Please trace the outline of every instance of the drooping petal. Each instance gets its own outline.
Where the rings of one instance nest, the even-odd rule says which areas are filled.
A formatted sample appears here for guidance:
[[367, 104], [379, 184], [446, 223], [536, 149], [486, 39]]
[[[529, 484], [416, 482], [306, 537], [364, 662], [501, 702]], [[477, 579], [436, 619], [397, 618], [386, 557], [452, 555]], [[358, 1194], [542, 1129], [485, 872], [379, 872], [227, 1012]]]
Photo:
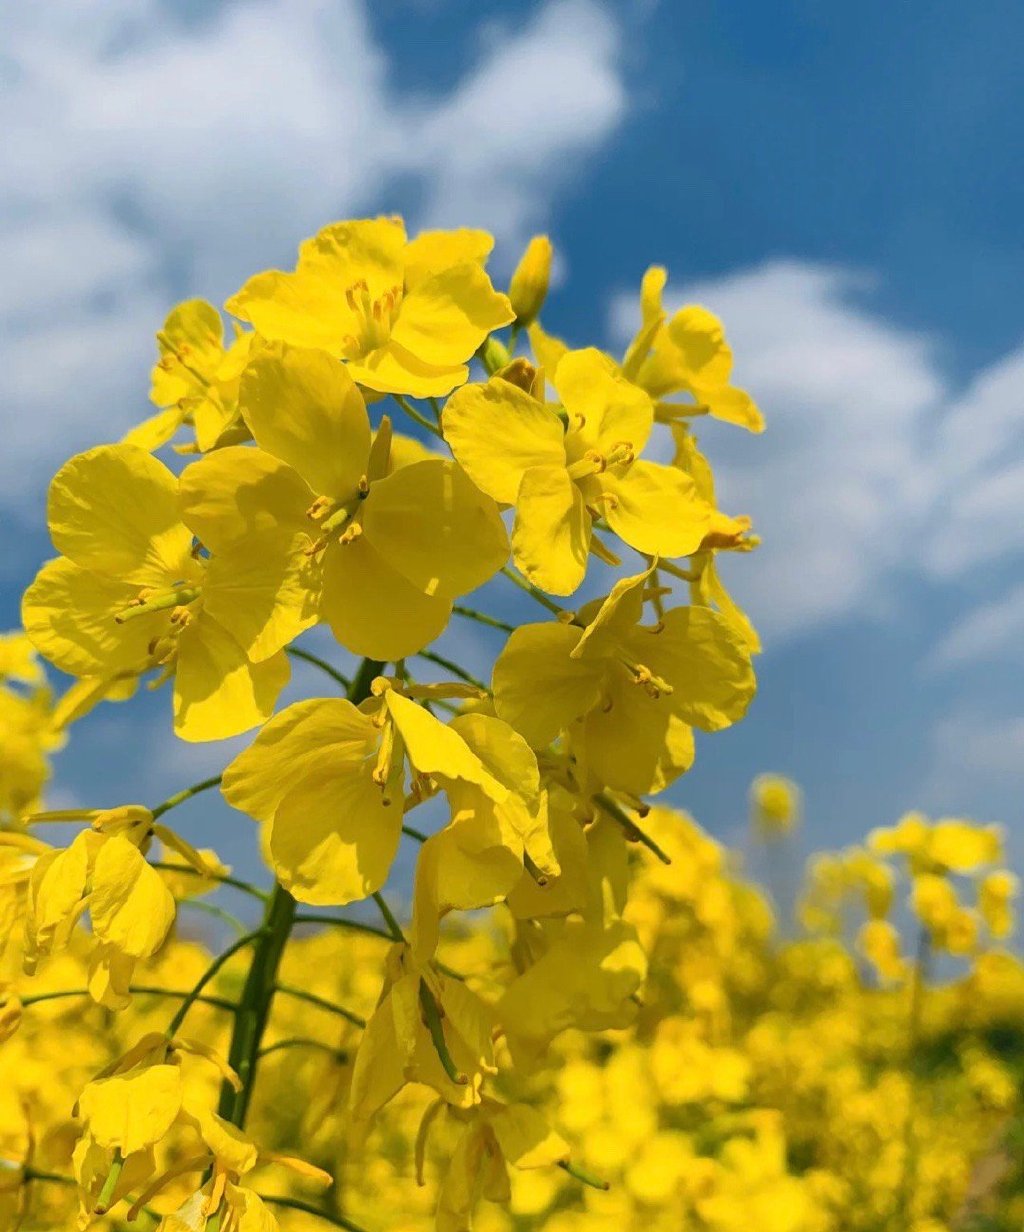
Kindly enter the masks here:
[[262, 729], [250, 745], [231, 762], [223, 774], [222, 792], [229, 804], [257, 820], [266, 822], [272, 818], [282, 798], [293, 783], [321, 777], [335, 761], [358, 762], [374, 754], [381, 734], [371, 719], [344, 698], [306, 700], [293, 704], [271, 719]]
[[615, 467], [597, 477], [602, 489], [610, 498], [605, 503], [605, 515], [610, 526], [625, 543], [642, 553], [669, 557], [685, 556], [697, 550], [711, 526], [712, 508], [698, 497], [692, 478], [676, 468], [639, 459], [618, 473]]
[[422, 706], [392, 690], [385, 692], [385, 703], [402, 737], [410, 762], [420, 773], [436, 774], [474, 784], [499, 803], [509, 795], [509, 788], [499, 781], [451, 725], [443, 723]]
[[442, 415], [442, 425], [445, 437], [459, 463], [479, 488], [503, 504], [515, 504], [524, 473], [535, 466], [565, 466], [564, 429], [556, 414], [523, 390], [500, 378], [493, 378], [485, 384], [471, 384], [455, 392], [447, 402]]
[[182, 1087], [179, 1067], [168, 1064], [155, 1064], [112, 1077], [91, 1081], [84, 1089], [79, 1101], [80, 1114], [94, 1140], [101, 1146], [127, 1155], [157, 1144], [165, 1137], [181, 1109]]
[[361, 535], [348, 545], [329, 545], [323, 559], [323, 584], [320, 613], [340, 643], [354, 654], [384, 661], [394, 662], [421, 649], [442, 633], [451, 615], [451, 599], [442, 595], [429, 596], [410, 582], [377, 551], [366, 535]]
[[270, 715], [280, 692], [289, 679], [290, 671], [287, 656], [281, 652], [259, 663], [252, 663], [237, 640], [205, 610], [182, 630], [179, 641], [173, 704], [175, 733], [182, 739], [193, 742], [223, 739], [241, 733], [264, 722]]
[[366, 406], [345, 367], [323, 352], [278, 345], [260, 352], [242, 374], [239, 393], [239, 408], [260, 447], [296, 470], [315, 493], [343, 501], [355, 500], [360, 477], [366, 474], [371, 438]]
[[497, 1108], [487, 1116], [506, 1162], [521, 1169], [531, 1169], [559, 1163], [569, 1158], [569, 1146], [563, 1138], [552, 1130], [539, 1110], [524, 1104], [515, 1104]]
[[520, 486], [512, 538], [512, 547], [516, 564], [532, 583], [551, 594], [568, 595], [573, 594], [585, 578], [592, 524], [581, 492], [564, 467], [538, 466], [525, 472]]
[[396, 853], [401, 833], [403, 799], [400, 782], [385, 790], [372, 780], [373, 759], [345, 760], [335, 752], [335, 761], [323, 774], [301, 781], [283, 797], [267, 829], [266, 844], [277, 878], [299, 901], [319, 905], [343, 905], [366, 898], [384, 884]]
[[553, 622], [522, 626], [513, 632], [495, 664], [493, 678], [494, 703], [497, 714], [519, 732], [533, 748], [545, 748], [564, 729], [599, 703], [602, 695], [603, 664], [590, 660], [576, 660], [570, 657], [582, 634], [580, 628]]
[[149, 957], [162, 945], [175, 918], [175, 902], [159, 873], [151, 867], [134, 844], [122, 837], [115, 835], [106, 839], [97, 854], [93, 870], [89, 907], [94, 933], [100, 941], [113, 946], [126, 955], [138, 958]]
[[190, 572], [191, 535], [179, 519], [176, 478], [162, 463], [135, 445], [103, 445], [74, 456], [59, 470], [49, 486], [48, 517], [52, 540], [59, 552], [82, 567], [118, 579], [144, 585], [166, 586]]
[[364, 532], [378, 553], [424, 594], [452, 598], [467, 593], [489, 579], [508, 559], [508, 537], [494, 501], [479, 490], [456, 462], [436, 458], [403, 467], [373, 485], [364, 505], [361, 519]]
[[441, 366], [466, 363], [489, 333], [511, 323], [515, 315], [507, 296], [494, 290], [487, 274], [479, 263], [467, 262], [427, 275], [406, 293], [391, 332], [391, 341], [430, 364]]

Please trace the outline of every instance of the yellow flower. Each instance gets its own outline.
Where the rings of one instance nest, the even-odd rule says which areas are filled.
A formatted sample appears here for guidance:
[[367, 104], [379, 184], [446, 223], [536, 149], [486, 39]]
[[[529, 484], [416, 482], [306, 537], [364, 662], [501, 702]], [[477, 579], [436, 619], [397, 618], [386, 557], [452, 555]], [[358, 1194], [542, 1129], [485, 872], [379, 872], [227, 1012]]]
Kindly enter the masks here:
[[353, 1069], [348, 1106], [359, 1122], [368, 1121], [410, 1081], [432, 1087], [449, 1105], [467, 1108], [479, 1103], [485, 1075], [495, 1073], [492, 1038], [493, 1016], [490, 1007], [461, 981], [451, 979], [419, 965], [405, 945], [396, 945], [389, 953], [385, 968], [385, 982], [379, 1002], [362, 1036]]
[[192, 423], [196, 439], [194, 449], [204, 452], [228, 441], [239, 425], [237, 402], [239, 376], [249, 359], [255, 335], [241, 333], [225, 348], [221, 315], [208, 301], [195, 299], [178, 304], [170, 313], [157, 337], [160, 358], [152, 373], [151, 401], [162, 409], [156, 415], [133, 428], [123, 437], [124, 442], [151, 451], [169, 442], [184, 423]]
[[259, 661], [272, 654], [319, 618], [328, 622], [339, 641], [354, 653], [389, 662], [415, 652], [440, 634], [450, 617], [453, 599], [485, 582], [508, 558], [507, 536], [494, 502], [477, 490], [455, 462], [428, 457], [393, 470], [390, 465], [390, 424], [372, 437], [365, 404], [346, 369], [321, 352], [278, 346], [264, 350], [242, 375], [241, 410], [260, 448], [224, 448], [187, 468], [182, 478], [182, 516], [201, 541], [211, 548], [208, 608]]
[[728, 726], [743, 715], [756, 689], [748, 652], [723, 617], [702, 606], [668, 609], [655, 626], [642, 626], [646, 572], [618, 582], [603, 603], [588, 605], [579, 615], [584, 624], [547, 623], [521, 626], [513, 632], [495, 665], [493, 682], [496, 713], [523, 734], [534, 748], [543, 748], [565, 730], [572, 729], [574, 744], [579, 743], [587, 765], [604, 784], [639, 795], [660, 790], [689, 767], [693, 759], [692, 725], [711, 732]]
[[773, 837], [790, 832], [799, 821], [800, 807], [800, 790], [792, 780], [773, 774], [763, 774], [754, 779], [750, 791], [752, 814], [754, 824], [765, 837]]
[[[706, 308], [696, 305], [683, 306], [666, 322], [662, 300], [667, 274], [664, 268], [655, 266], [646, 271], [641, 288], [642, 325], [624, 362], [624, 368], [635, 373], [634, 380], [656, 400], [658, 417], [669, 421], [681, 414], [693, 413], [693, 405], [714, 417], [758, 433], [764, 430], [764, 418], [747, 392], [731, 385], [732, 352], [725, 338], [723, 323]], [[694, 400], [694, 405], [665, 402], [666, 396], [680, 392], [688, 393]]]
[[401, 836], [406, 757], [415, 773], [475, 785], [500, 804], [513, 793], [469, 746], [453, 725], [447, 726], [381, 678], [374, 684], [378, 694], [358, 708], [345, 699], [310, 700], [292, 705], [268, 722], [253, 742], [225, 770], [222, 792], [230, 804], [263, 823], [263, 848], [279, 879], [300, 902], [340, 905], [367, 897], [384, 884]]
[[573, 594], [585, 576], [594, 520], [602, 516], [622, 541], [639, 552], [673, 557], [686, 555], [698, 549], [710, 524], [710, 508], [698, 497], [692, 480], [677, 469], [639, 459], [653, 426], [653, 408], [646, 394], [620, 376], [609, 359], [593, 348], [565, 354], [553, 379], [567, 415], [568, 428], [555, 410], [501, 376], [458, 390], [447, 402], [442, 417], [443, 432], [454, 454], [476, 485], [500, 503], [517, 508], [511, 544], [516, 563], [531, 581], [552, 594]]
[[978, 891], [978, 907], [988, 930], [996, 939], [1004, 939], [1012, 932], [1014, 921], [1013, 902], [1019, 894], [1019, 882], [1017, 877], [1005, 870], [998, 870], [988, 874], [981, 880]]
[[0, 681], [13, 680], [25, 685], [42, 686], [47, 682], [35, 649], [27, 635], [20, 630], [0, 634]]
[[207, 564], [192, 553], [192, 534], [178, 516], [178, 482], [165, 466], [135, 445], [100, 446], [75, 457], [62, 467], [51, 484], [48, 509], [51, 535], [61, 557], [44, 565], [22, 599], [23, 622], [36, 648], [60, 669], [74, 676], [111, 680], [136, 676], [158, 667], [174, 677], [174, 713], [176, 734], [187, 740], [212, 740], [237, 734], [265, 720], [290, 673], [283, 653], [262, 663], [251, 663], [235, 636], [206, 609], [205, 602], [216, 590], [216, 582], [207, 590]]
[[249, 322], [265, 339], [318, 349], [345, 361], [352, 379], [370, 390], [418, 397], [443, 396], [468, 378], [467, 362], [489, 333], [515, 318], [507, 297], [494, 290], [482, 266], [494, 242], [485, 232], [468, 230], [425, 232], [410, 243], [400, 218], [381, 218], [331, 224], [301, 245], [295, 272], [270, 271], [253, 276], [226, 304], [228, 311]]

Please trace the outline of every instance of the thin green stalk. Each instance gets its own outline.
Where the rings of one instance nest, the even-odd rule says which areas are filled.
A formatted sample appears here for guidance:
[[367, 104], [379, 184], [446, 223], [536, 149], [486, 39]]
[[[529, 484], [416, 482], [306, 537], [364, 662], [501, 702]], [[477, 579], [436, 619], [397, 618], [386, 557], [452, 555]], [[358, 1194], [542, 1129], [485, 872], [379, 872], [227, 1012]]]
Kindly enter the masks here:
[[349, 919], [323, 914], [302, 914], [295, 917], [294, 925], [328, 925], [375, 936], [387, 940], [393, 940], [390, 933], [371, 924]]
[[483, 612], [457, 603], [453, 608], [453, 613], [464, 618], [473, 620], [479, 623], [506, 633], [510, 633], [514, 631], [515, 626]]
[[553, 601], [542, 591], [511, 567], [507, 565], [502, 567], [500, 572], [522, 590], [553, 614], [560, 617], [565, 616], [566, 610]]
[[421, 843], [426, 842], [429, 836], [425, 833], [412, 826], [404, 823], [402, 827], [402, 832], [408, 836]]
[[431, 434], [440, 439], [445, 439], [437, 423], [432, 422], [412, 406], [403, 395], [391, 394], [392, 398], [407, 415]]
[[405, 939], [402, 928], [380, 892], [374, 892], [373, 897], [387, 925], [392, 939], [397, 942], [404, 943]]
[[603, 792], [597, 794], [592, 797], [594, 803], [623, 828], [627, 835], [647, 847], [663, 864], [671, 864], [671, 859], [657, 843], [647, 835], [616, 801]]
[[202, 899], [184, 899], [179, 902], [179, 907], [185, 907], [195, 910], [226, 923], [240, 936], [246, 932], [248, 926], [237, 916], [216, 904], [207, 902]]
[[347, 1051], [311, 1037], [290, 1037], [261, 1048], [258, 1055], [260, 1059], [276, 1052], [293, 1048], [306, 1047], [325, 1051], [341, 1062], [347, 1061], [349, 1055]]
[[317, 667], [333, 679], [347, 691], [351, 686], [351, 680], [344, 675], [325, 660], [307, 650], [293, 646], [286, 647], [287, 653], [298, 659], [303, 660]]
[[416, 653], [416, 657], [432, 663], [448, 671], [463, 681], [479, 689], [484, 693], [490, 693], [489, 688], [480, 680], [458, 664], [434, 651], [422, 650]]
[[259, 1194], [262, 1201], [277, 1206], [302, 1212], [319, 1218], [331, 1226], [346, 1229], [350, 1232], [365, 1232], [361, 1227], [342, 1215], [326, 1211], [314, 1205], [301, 1200], [289, 1197]]
[[169, 797], [151, 810], [154, 820], [159, 818], [169, 811], [197, 795], [220, 785], [223, 776], [218, 774], [195, 784]]
[[356, 1026], [362, 1028], [366, 1028], [366, 1020], [349, 1009], [316, 994], [289, 984], [277, 983], [275, 987], [276, 991], [315, 1006], [342, 1017]]
[[[89, 990], [83, 988], [48, 992], [30, 995], [21, 1000], [22, 1007], [26, 1008], [40, 1003], [63, 999], [90, 997]], [[128, 991], [133, 994], [148, 995], [159, 995], [174, 999], [190, 997], [192, 990], [174, 990], [151, 985], [131, 985]], [[196, 1001], [234, 1012], [236, 1005], [228, 999], [214, 996], [203, 995], [195, 999]]]
[[201, 871], [187, 864], [177, 864], [164, 861], [153, 861], [150, 866], [156, 869], [191, 876], [208, 880], [237, 889], [265, 902], [271, 897], [268, 892], [252, 884], [232, 876], [219, 874], [213, 872]]
[[569, 1160], [563, 1160], [558, 1163], [559, 1167], [583, 1184], [599, 1190], [606, 1191], [610, 1190], [610, 1183], [597, 1177]]
[[190, 1009], [202, 992], [204, 988], [233, 956], [246, 946], [257, 941], [264, 935], [262, 929], [243, 935], [224, 950], [209, 966], [196, 983], [193, 989], [183, 1000], [168, 1026], [166, 1032], [167, 1038], [173, 1038], [180, 1029]]

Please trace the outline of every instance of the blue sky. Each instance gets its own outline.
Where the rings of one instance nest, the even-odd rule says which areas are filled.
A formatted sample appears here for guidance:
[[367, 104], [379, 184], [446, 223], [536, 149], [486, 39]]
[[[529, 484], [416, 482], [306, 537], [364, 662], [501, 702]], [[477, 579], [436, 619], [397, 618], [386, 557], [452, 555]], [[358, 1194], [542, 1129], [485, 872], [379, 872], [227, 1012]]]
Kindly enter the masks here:
[[[0, 566], [0, 626], [16, 622], [19, 592], [47, 551], [42, 507], [47, 478], [70, 452], [116, 435], [144, 413], [153, 332], [173, 300], [198, 293], [220, 301], [255, 269], [291, 261], [297, 241], [334, 217], [400, 209], [415, 224], [479, 224], [498, 234], [500, 272], [532, 230], [549, 230], [558, 248], [561, 284], [550, 299], [550, 325], [574, 340], [618, 346], [631, 328], [636, 286], [647, 263], [667, 264], [672, 302], [699, 299], [723, 314], [737, 355], [737, 377], [759, 397], [770, 427], [762, 439], [710, 424], [701, 439], [718, 467], [723, 504], [754, 516], [766, 545], [728, 573], [765, 635], [760, 698], [743, 726], [700, 743], [697, 767], [671, 794], [723, 838], [741, 832], [749, 779], [766, 768], [793, 774], [806, 788], [808, 844], [838, 846], [913, 806], [1005, 821], [1024, 856], [1024, 593], [1019, 568], [1024, 550], [1024, 330], [1019, 50], [1024, 11], [1009, 0], [981, 5], [868, 3], [548, 0], [520, 3], [241, 0], [223, 4], [123, 0], [26, 6], [6, 2], [1, 102], [6, 148], [0, 178], [0, 248], [8, 276], [0, 293], [0, 517], [6, 532]], [[109, 706], [79, 727], [57, 766], [59, 798], [102, 803], [157, 798], [224, 763], [225, 750], [173, 745], [165, 694], [130, 708]], [[245, 821], [210, 804], [192, 806], [185, 829], [238, 855]], [[479, 661], [487, 648], [450, 639], [449, 647]], [[296, 691], [320, 689], [302, 673]]]

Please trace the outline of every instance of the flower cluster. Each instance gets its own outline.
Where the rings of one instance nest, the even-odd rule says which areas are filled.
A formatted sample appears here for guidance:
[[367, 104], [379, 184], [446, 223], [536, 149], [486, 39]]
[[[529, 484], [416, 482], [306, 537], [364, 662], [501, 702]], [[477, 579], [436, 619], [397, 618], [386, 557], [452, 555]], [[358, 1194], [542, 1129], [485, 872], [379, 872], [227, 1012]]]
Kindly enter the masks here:
[[[749, 520], [722, 511], [693, 427], [705, 417], [758, 433], [764, 423], [749, 394], [734, 386], [723, 326], [705, 307], [663, 308], [664, 270], [643, 276], [637, 332], [622, 355], [564, 343], [544, 323], [552, 246], [537, 236], [502, 293], [486, 271], [492, 237], [473, 229], [408, 235], [399, 218], [333, 223], [301, 246], [295, 270], [257, 273], [219, 310], [197, 299], [175, 307], [158, 333], [150, 420], [67, 461], [51, 482], [47, 514], [55, 553], [24, 592], [21, 632], [0, 641], [0, 1229], [159, 1227], [164, 1232], [273, 1232], [274, 1228], [420, 1226], [432, 1215], [438, 1232], [538, 1223], [554, 1232], [656, 1225], [728, 1232], [758, 1220], [773, 1232], [938, 1232], [981, 1201], [975, 1175], [1018, 1108], [1013, 1071], [991, 1041], [1022, 1001], [1020, 967], [997, 948], [1011, 928], [1015, 888], [996, 829], [913, 816], [812, 867], [801, 911], [811, 937], [781, 944], [767, 903], [693, 821], [656, 800], [693, 765], [697, 740], [741, 720], [755, 693], [756, 630], [723, 585], [719, 556], [757, 548]], [[141, 682], [170, 691], [173, 733], [191, 743], [250, 735], [222, 773], [155, 803], [117, 798], [47, 811], [40, 796], [65, 730], [103, 702], [128, 702]], [[256, 824], [267, 885], [240, 880], [213, 850], [192, 847], [167, 816], [211, 789]], [[799, 789], [775, 774], [752, 785], [752, 818], [777, 855], [801, 815]], [[74, 681], [52, 701], [37, 653]], [[320, 685], [280, 704], [294, 664]], [[936, 957], [965, 966], [948, 990], [935, 986]], [[945, 1048], [953, 1060], [926, 1084], [918, 1063]], [[407, 885], [399, 849], [416, 853]]]

